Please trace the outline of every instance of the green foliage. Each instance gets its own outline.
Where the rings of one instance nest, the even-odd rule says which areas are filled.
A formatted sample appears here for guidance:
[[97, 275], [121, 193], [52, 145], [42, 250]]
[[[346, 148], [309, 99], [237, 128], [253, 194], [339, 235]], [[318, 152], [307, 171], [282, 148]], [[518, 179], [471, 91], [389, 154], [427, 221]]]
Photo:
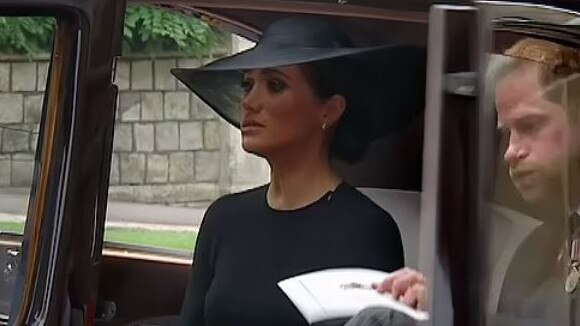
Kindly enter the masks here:
[[54, 32], [55, 20], [50, 17], [0, 17], [0, 52], [6, 54], [23, 54], [34, 55], [49, 52], [52, 46]]
[[[225, 35], [209, 26], [198, 19], [176, 12], [143, 5], [130, 5], [127, 9], [125, 20], [123, 43], [123, 54], [129, 54], [140, 53], [152, 55], [165, 52], [178, 52], [184, 55], [202, 55], [212, 51], [217, 46], [225, 44]], [[55, 26], [55, 19], [48, 17], [0, 17], [0, 53], [7, 54], [25, 54], [30, 56], [51, 52]]]
[[178, 51], [185, 54], [205, 54], [216, 46], [224, 43], [224, 39], [223, 34], [213, 29], [203, 22], [183, 14], [141, 5], [132, 5], [127, 8], [127, 12], [125, 20], [124, 37], [124, 53], [149, 53], [172, 52]]

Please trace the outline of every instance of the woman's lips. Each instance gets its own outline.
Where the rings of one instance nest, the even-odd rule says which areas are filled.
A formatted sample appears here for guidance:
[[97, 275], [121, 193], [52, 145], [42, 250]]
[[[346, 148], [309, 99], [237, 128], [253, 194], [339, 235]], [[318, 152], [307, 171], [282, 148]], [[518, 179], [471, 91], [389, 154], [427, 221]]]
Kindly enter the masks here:
[[243, 122], [241, 128], [242, 132], [251, 132], [256, 131], [260, 129], [264, 128], [264, 125], [257, 122], [249, 121], [251, 122]]

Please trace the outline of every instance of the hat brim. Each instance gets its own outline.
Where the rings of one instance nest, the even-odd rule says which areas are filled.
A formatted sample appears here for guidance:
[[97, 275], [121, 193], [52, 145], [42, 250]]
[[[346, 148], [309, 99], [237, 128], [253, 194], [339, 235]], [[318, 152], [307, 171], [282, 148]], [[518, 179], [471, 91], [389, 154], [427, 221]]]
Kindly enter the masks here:
[[360, 114], [367, 115], [369, 137], [377, 138], [401, 129], [419, 112], [424, 109], [425, 55], [424, 49], [416, 46], [398, 45], [375, 46], [377, 47], [327, 49], [313, 48], [300, 48], [273, 55], [259, 46], [236, 55], [218, 60], [202, 68], [173, 68], [171, 73], [197, 95], [226, 121], [239, 128], [241, 117], [241, 101], [243, 94], [241, 83], [244, 70], [258, 69], [309, 63], [322, 60], [330, 60], [347, 56], [367, 63], [370, 68], [361, 76], [362, 80], [356, 80], [357, 84], [364, 83], [366, 87], [356, 89], [363, 89], [366, 104], [363, 109], [359, 106]]

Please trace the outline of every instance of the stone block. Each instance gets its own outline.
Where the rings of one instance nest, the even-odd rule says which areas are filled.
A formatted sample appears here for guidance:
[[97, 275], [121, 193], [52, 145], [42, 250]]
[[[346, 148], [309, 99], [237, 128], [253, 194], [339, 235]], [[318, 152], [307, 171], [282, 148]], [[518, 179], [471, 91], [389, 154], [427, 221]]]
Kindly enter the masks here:
[[220, 165], [220, 157], [219, 152], [214, 151], [214, 152], [200, 151], [196, 152], [195, 163], [195, 177], [197, 181], [217, 181], [219, 177]]
[[151, 123], [136, 123], [134, 126], [134, 132], [135, 146], [137, 151], [142, 152], [150, 152], [154, 151], [155, 147], [155, 140], [154, 125]]
[[0, 124], [13, 123], [19, 123], [23, 121], [23, 96], [20, 94], [4, 93], [0, 93]]
[[24, 122], [29, 123], [40, 123], [41, 119], [42, 111], [43, 98], [43, 94], [39, 94], [35, 95], [28, 95], [24, 96]]
[[212, 55], [208, 56], [210, 57], [206, 57], [202, 58], [202, 65], [207, 65], [221, 58], [219, 57], [215, 57]]
[[115, 115], [114, 119], [115, 121], [119, 121], [120, 115], [120, 97], [117, 93], [117, 96], [115, 100]]
[[12, 64], [12, 91], [35, 91], [37, 83], [37, 71], [36, 62], [20, 62]]
[[8, 63], [0, 63], [0, 91], [4, 92], [8, 92], [10, 89], [10, 64]]
[[141, 97], [142, 121], [159, 121], [163, 120], [163, 98], [161, 92], [142, 92]]
[[46, 88], [48, 77], [49, 66], [49, 62], [45, 61], [38, 63], [38, 74], [37, 83], [36, 87], [37, 91], [41, 91], [44, 92]]
[[161, 122], [156, 124], [155, 129], [155, 145], [157, 151], [171, 151], [179, 149], [179, 141], [178, 122]]
[[195, 183], [193, 184], [167, 185], [147, 185], [125, 186], [116, 186], [111, 188], [110, 197], [112, 199], [123, 201], [135, 201], [145, 203], [162, 203], [166, 204], [200, 202], [207, 202], [215, 200], [219, 195], [219, 189], [216, 183]]
[[135, 189], [140, 186], [112, 185], [111, 185], [109, 188], [108, 200], [112, 201], [133, 202], [138, 201], [136, 200]]
[[30, 150], [35, 153], [38, 146], [39, 133], [38, 132], [34, 132], [30, 134]]
[[176, 66], [176, 59], [160, 59], [154, 61], [155, 77], [155, 90], [176, 90], [176, 78], [170, 73], [170, 69], [177, 67]]
[[195, 94], [191, 94], [191, 113], [194, 118], [198, 120], [208, 120], [215, 119], [219, 117], [210, 107], [197, 96]]
[[131, 71], [131, 90], [153, 90], [153, 83], [152, 62], [149, 60], [140, 60], [132, 62]]
[[169, 169], [169, 164], [167, 155], [149, 154], [147, 157], [147, 166], [146, 183], [166, 183], [168, 179]]
[[220, 121], [214, 120], [204, 122], [204, 149], [216, 149], [220, 148], [221, 142], [221, 126]]
[[217, 184], [213, 183], [194, 183], [196, 184], [178, 185], [173, 188], [172, 196], [177, 201], [187, 202], [196, 201], [211, 201], [216, 199], [219, 195], [219, 190]]
[[13, 152], [24, 152], [29, 151], [29, 132], [25, 130], [19, 130], [19, 127], [10, 127], [11, 129], [4, 128], [3, 132], [2, 147], [2, 152], [6, 153]]
[[6, 155], [2, 155], [1, 157], [0, 155], [0, 187], [6, 187], [11, 185], [11, 160], [10, 156]]
[[21, 156], [14, 156], [12, 160], [12, 165], [11, 169], [12, 177], [11, 185], [15, 187], [30, 187], [32, 184], [34, 169], [34, 159], [32, 155], [23, 155]]
[[203, 124], [200, 122], [181, 122], [179, 127], [180, 137], [179, 135], [180, 149], [183, 150], [197, 150], [203, 148]]
[[131, 67], [130, 62], [121, 60], [119, 60], [118, 62], [117, 60], [117, 65], [115, 75], [115, 83], [121, 92], [122, 91], [131, 89], [130, 88], [130, 81], [131, 75], [130, 77]]
[[190, 95], [189, 92], [169, 92], [165, 94], [164, 108], [165, 116], [164, 114], [165, 119], [172, 120], [189, 120], [189, 99]]
[[178, 152], [174, 153], [171, 153], [169, 157], [170, 162], [169, 169], [169, 178], [171, 182], [186, 183], [192, 181], [194, 177], [194, 154], [191, 152]]
[[139, 121], [140, 119], [141, 103], [140, 98], [140, 94], [136, 92], [121, 92], [119, 96], [119, 109], [122, 122], [123, 121]]
[[115, 185], [119, 184], [119, 154], [117, 153], [113, 153], [111, 159], [109, 182], [111, 185]]
[[13, 161], [34, 161], [34, 154], [30, 153], [14, 153], [12, 156]]
[[131, 124], [118, 123], [115, 125], [114, 136], [113, 150], [118, 152], [123, 151], [132, 151], [133, 147], [132, 128]]
[[121, 183], [126, 184], [142, 184], [145, 179], [146, 165], [146, 161], [145, 154], [125, 153], [120, 153], [120, 179]]
[[191, 58], [180, 58], [182, 59], [178, 59], [177, 62], [179, 68], [197, 68], [201, 66], [201, 62], [199, 59]]

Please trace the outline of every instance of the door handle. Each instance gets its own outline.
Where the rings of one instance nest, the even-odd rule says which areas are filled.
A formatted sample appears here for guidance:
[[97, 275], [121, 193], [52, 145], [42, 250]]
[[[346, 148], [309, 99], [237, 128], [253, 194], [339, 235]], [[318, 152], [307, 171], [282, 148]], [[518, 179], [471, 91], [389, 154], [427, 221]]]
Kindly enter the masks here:
[[8, 248], [6, 251], [6, 254], [10, 257], [15, 258], [19, 256], [20, 255], [20, 251], [17, 249]]
[[3, 271], [3, 278], [6, 282], [13, 281], [16, 272], [18, 271], [19, 267], [19, 262], [20, 250], [18, 249], [9, 248], [5, 250], [8, 257], [6, 264]]

